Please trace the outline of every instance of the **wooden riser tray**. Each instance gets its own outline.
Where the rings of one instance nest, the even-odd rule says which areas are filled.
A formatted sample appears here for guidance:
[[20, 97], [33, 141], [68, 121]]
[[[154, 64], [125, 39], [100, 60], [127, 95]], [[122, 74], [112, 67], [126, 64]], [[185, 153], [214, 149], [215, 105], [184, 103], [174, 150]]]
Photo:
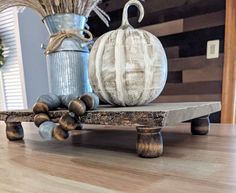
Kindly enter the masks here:
[[[156, 103], [145, 106], [133, 107], [122, 107], [100, 106], [98, 110], [88, 112], [80, 118], [81, 123], [85, 124], [102, 125], [136, 126], [138, 135], [137, 138], [137, 152], [139, 156], [151, 158], [152, 157], [157, 157], [161, 155], [163, 151], [163, 142], [161, 132], [162, 129], [167, 126], [173, 126], [178, 123], [191, 120], [191, 128], [192, 134], [202, 135], [206, 135], [209, 131], [210, 126], [209, 117], [210, 114], [221, 110], [221, 102], [197, 102], [191, 103]], [[9, 140], [23, 140], [23, 130], [21, 124], [23, 122], [34, 122], [34, 113], [30, 110], [23, 110], [21, 111], [4, 111], [0, 112], [0, 120], [5, 122], [7, 126], [6, 129], [11, 129], [11, 131], [6, 133], [13, 133], [16, 137], [8, 136]], [[51, 111], [49, 114], [53, 121], [57, 122], [62, 115], [68, 111], [63, 110], [61, 111]]]

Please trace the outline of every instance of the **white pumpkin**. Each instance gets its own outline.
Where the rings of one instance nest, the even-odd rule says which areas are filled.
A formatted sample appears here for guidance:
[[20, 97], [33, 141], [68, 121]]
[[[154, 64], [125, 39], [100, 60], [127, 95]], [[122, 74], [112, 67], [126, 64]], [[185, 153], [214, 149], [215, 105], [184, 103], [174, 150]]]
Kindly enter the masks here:
[[156, 37], [147, 31], [135, 29], [128, 23], [128, 10], [129, 6], [134, 5], [139, 9], [140, 13], [139, 23], [141, 22], [144, 16], [144, 9], [141, 3], [137, 0], [130, 0], [125, 6], [123, 13], [123, 17], [122, 26], [118, 29], [107, 33], [100, 37], [95, 43], [91, 51], [89, 65], [89, 72], [90, 82], [95, 93], [99, 96], [101, 100], [109, 103], [113, 105], [124, 106], [130, 106], [141, 105], [149, 103], [158, 97], [162, 91], [165, 85], [167, 77], [167, 60], [165, 52], [161, 43]]

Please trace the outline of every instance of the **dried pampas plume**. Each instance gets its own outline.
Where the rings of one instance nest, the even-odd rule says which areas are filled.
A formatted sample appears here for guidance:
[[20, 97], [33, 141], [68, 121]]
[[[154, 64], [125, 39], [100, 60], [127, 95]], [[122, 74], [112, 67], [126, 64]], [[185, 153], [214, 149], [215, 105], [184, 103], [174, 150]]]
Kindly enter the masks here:
[[102, 10], [97, 6], [100, 1], [101, 0], [0, 0], [0, 12], [8, 8], [18, 6], [28, 7], [38, 12], [43, 18], [49, 15], [55, 14], [72, 13], [82, 15], [86, 17], [89, 17], [90, 13], [93, 11], [99, 16], [104, 23], [108, 26], [109, 21], [110, 19], [108, 15]]

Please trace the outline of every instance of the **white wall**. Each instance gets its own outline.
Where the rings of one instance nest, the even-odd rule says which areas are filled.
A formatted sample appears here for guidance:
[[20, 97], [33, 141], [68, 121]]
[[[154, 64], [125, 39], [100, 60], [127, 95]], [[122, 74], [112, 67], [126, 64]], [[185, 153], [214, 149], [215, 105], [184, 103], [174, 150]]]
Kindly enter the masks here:
[[38, 96], [45, 94], [49, 92], [48, 84], [47, 71], [45, 56], [42, 49], [40, 48], [41, 43], [47, 43], [49, 35], [43, 23], [37, 13], [30, 9], [26, 9], [22, 12], [19, 12], [18, 15], [19, 25], [20, 39], [22, 55], [25, 84], [26, 93], [28, 108], [31, 108], [35, 102]]

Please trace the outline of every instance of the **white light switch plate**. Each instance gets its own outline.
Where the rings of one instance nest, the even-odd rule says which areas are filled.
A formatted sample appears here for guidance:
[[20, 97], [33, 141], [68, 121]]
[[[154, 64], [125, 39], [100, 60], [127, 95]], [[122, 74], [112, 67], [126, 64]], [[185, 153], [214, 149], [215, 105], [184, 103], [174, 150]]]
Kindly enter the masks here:
[[220, 44], [220, 40], [211, 40], [213, 41], [208, 41], [207, 44], [207, 59], [210, 59], [219, 58], [219, 52]]

